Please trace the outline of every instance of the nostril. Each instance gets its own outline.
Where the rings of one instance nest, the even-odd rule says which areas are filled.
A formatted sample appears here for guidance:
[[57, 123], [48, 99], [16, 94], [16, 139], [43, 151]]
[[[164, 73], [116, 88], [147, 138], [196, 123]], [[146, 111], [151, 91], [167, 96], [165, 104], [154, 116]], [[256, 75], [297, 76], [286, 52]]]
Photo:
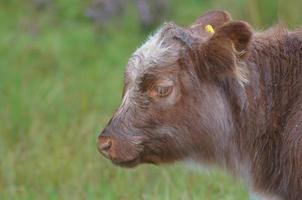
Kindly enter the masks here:
[[111, 140], [109, 139], [108, 139], [104, 141], [101, 141], [99, 146], [102, 151], [108, 151], [110, 148], [112, 144]]
[[97, 146], [98, 150], [101, 154], [107, 158], [110, 158], [110, 154], [112, 154], [112, 149], [114, 145], [114, 141], [111, 135], [111, 132], [107, 130], [109, 129], [106, 127], [99, 135], [97, 139]]

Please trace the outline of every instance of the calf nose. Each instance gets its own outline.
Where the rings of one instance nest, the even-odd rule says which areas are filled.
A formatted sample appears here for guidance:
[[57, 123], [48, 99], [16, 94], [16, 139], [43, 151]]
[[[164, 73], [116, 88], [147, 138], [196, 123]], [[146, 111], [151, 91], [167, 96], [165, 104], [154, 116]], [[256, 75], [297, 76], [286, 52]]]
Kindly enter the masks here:
[[106, 157], [108, 158], [109, 156], [109, 151], [112, 145], [112, 139], [107, 136], [99, 136], [98, 141], [98, 148], [100, 152], [101, 153]]

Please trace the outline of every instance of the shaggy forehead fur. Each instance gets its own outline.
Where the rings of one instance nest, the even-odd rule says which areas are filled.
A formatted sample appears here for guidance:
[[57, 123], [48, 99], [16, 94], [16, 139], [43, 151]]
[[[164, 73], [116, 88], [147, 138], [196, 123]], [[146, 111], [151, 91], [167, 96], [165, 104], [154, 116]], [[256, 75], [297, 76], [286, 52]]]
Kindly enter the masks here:
[[165, 24], [153, 35], [151, 35], [145, 43], [139, 48], [135, 52], [129, 61], [126, 71], [132, 80], [134, 80], [138, 77], [140, 77], [145, 73], [147, 69], [154, 67], [163, 67], [168, 66], [174, 63], [178, 60], [180, 51], [182, 47], [180, 43], [173, 39], [173, 34], [168, 31], [171, 24]]
[[[130, 59], [126, 69], [127, 78], [129, 78], [134, 81], [142, 77], [146, 72], [152, 68], [161, 68], [169, 66], [175, 64], [180, 57], [180, 53], [187, 47], [191, 48], [191, 44], [196, 38], [186, 31], [186, 30], [179, 27], [173, 23], [166, 23], [153, 35], [151, 35], [145, 43], [139, 48], [135, 51], [133, 55]], [[247, 77], [248, 72], [247, 72], [245, 64], [237, 60], [234, 70], [235, 75], [241, 86], [248, 82]], [[204, 42], [207, 37], [198, 37], [199, 42]], [[244, 53], [235, 51], [236, 54], [240, 55]]]

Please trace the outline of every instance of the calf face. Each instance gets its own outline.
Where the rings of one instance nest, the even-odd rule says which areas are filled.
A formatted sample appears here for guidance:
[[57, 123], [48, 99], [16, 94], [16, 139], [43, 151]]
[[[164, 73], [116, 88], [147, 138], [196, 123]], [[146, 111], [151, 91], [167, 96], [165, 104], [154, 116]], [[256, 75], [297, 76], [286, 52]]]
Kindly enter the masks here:
[[[172, 23], [164, 24], [155, 35], [150, 37], [148, 41], [133, 54], [129, 61], [125, 71], [125, 79], [122, 103], [98, 139], [98, 147], [100, 152], [114, 163], [126, 167], [131, 167], [141, 163], [152, 163], [157, 164], [189, 159], [211, 162], [221, 153], [217, 147], [227, 145], [227, 137], [233, 130], [232, 117], [228, 101], [219, 84], [226, 79], [233, 79], [241, 87], [245, 80], [244, 66], [241, 66], [240, 59], [248, 49], [251, 33], [249, 26], [242, 22], [230, 21], [230, 17], [226, 13], [217, 11], [207, 13], [201, 17], [189, 28], [182, 28]], [[204, 28], [207, 24], [211, 24], [215, 30], [215, 34], [206, 32]]]

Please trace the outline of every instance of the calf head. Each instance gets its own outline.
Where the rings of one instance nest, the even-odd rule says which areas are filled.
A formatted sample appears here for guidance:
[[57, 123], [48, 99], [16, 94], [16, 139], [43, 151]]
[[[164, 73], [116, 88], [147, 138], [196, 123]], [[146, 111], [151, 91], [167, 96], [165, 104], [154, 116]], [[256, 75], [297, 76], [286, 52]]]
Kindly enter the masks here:
[[[223, 139], [232, 129], [232, 122], [229, 105], [219, 83], [229, 79], [235, 80], [239, 85], [245, 82], [245, 75], [243, 67], [240, 63], [243, 56], [248, 50], [248, 46], [251, 36], [250, 28], [245, 22], [231, 21], [229, 15], [221, 11], [211, 11], [200, 17], [191, 27], [183, 28], [171, 23], [164, 24], [148, 41], [137, 50], [130, 59], [125, 70], [123, 98], [122, 102], [114, 115], [98, 138], [98, 147], [100, 152], [114, 163], [126, 167], [131, 167], [141, 163], [151, 163], [158, 164], [190, 159], [196, 159], [211, 162], [219, 152], [217, 147], [225, 144]], [[214, 27], [215, 33], [209, 33], [203, 29], [208, 23]]]

